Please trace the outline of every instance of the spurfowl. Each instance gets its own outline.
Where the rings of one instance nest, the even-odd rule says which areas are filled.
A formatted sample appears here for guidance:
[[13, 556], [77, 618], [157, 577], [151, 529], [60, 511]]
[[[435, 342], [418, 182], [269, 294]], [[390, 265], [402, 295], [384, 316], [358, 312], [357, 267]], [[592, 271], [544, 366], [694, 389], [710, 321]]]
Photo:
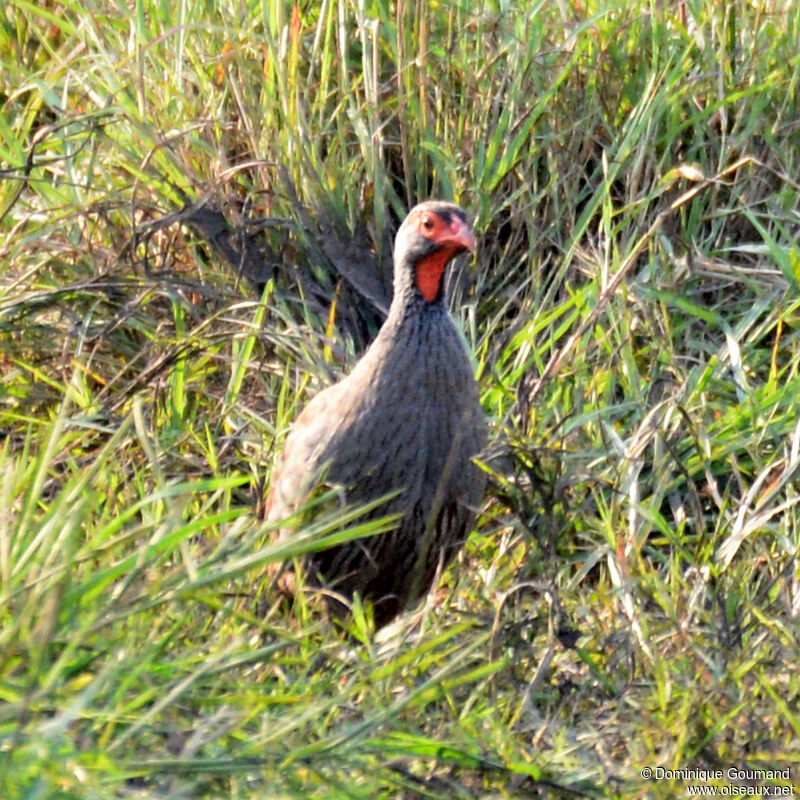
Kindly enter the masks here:
[[399, 229], [394, 247], [394, 293], [389, 314], [375, 340], [347, 377], [315, 396], [298, 417], [287, 438], [266, 505], [269, 520], [282, 521], [298, 508], [320, 482], [342, 488], [348, 505], [355, 507], [401, 490], [364, 517], [402, 514], [393, 531], [354, 540], [308, 556], [305, 566], [308, 580], [350, 600], [356, 592], [373, 604], [375, 624], [381, 627], [429, 590], [439, 566], [447, 564], [464, 543], [484, 491], [483, 473], [472, 461], [486, 443], [486, 422], [478, 400], [478, 390], [466, 349], [445, 305], [444, 276], [446, 265], [457, 253], [476, 250], [475, 236], [462, 208], [447, 202], [429, 201], [414, 207]]

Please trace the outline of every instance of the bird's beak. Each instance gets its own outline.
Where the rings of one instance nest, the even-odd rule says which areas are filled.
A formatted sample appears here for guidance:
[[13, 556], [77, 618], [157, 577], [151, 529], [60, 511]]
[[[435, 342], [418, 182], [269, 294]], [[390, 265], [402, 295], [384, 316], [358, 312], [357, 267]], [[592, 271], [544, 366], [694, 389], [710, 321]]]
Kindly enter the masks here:
[[446, 231], [439, 236], [437, 242], [444, 245], [450, 245], [459, 251], [468, 250], [472, 253], [475, 253], [477, 249], [477, 241], [473, 230], [470, 224], [463, 221], [458, 217], [454, 215], [451, 222]]

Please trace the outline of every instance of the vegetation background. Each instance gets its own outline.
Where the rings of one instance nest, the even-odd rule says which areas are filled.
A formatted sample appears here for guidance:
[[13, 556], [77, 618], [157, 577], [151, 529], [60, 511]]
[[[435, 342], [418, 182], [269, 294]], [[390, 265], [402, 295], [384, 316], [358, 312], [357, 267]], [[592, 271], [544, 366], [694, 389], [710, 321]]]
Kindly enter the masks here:
[[[0, 796], [6, 798], [206, 797], [371, 798], [675, 797], [686, 789], [680, 780], [644, 781], [641, 769], [790, 769], [786, 792], [800, 780], [800, 494], [800, 303], [798, 299], [800, 200], [800, 5], [786, 0], [711, 2], [336, 0], [309, 2], [8, 0], [0, 15]], [[276, 546], [254, 510], [287, 427], [310, 396], [348, 370], [375, 334], [389, 298], [391, 236], [411, 204], [431, 196], [456, 199], [475, 214], [481, 252], [451, 278], [452, 309], [472, 346], [493, 442], [485, 461], [492, 485], [466, 551], [396, 639], [378, 640], [361, 608], [346, 639], [308, 607], [275, 608], [261, 577], [266, 566], [344, 534], [325, 516], [289, 545]]]

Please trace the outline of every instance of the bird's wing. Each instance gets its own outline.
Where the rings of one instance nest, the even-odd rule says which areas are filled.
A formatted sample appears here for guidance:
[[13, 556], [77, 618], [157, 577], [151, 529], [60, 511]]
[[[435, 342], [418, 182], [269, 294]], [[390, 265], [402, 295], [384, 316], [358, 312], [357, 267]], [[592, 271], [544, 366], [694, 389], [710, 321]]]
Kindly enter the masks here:
[[311, 400], [294, 422], [286, 440], [281, 459], [274, 472], [266, 506], [267, 519], [279, 520], [289, 516], [302, 501], [322, 465], [320, 459], [341, 420], [339, 397], [342, 383], [328, 387]]

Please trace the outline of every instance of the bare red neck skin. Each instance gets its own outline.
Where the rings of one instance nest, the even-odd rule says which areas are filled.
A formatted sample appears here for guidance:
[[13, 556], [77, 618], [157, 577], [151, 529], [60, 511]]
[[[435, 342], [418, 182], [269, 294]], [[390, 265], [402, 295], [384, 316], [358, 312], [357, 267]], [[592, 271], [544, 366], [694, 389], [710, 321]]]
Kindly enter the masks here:
[[457, 252], [455, 247], [445, 247], [419, 260], [415, 268], [415, 279], [417, 287], [425, 300], [429, 302], [434, 302], [440, 297], [442, 290], [443, 275], [447, 264]]

